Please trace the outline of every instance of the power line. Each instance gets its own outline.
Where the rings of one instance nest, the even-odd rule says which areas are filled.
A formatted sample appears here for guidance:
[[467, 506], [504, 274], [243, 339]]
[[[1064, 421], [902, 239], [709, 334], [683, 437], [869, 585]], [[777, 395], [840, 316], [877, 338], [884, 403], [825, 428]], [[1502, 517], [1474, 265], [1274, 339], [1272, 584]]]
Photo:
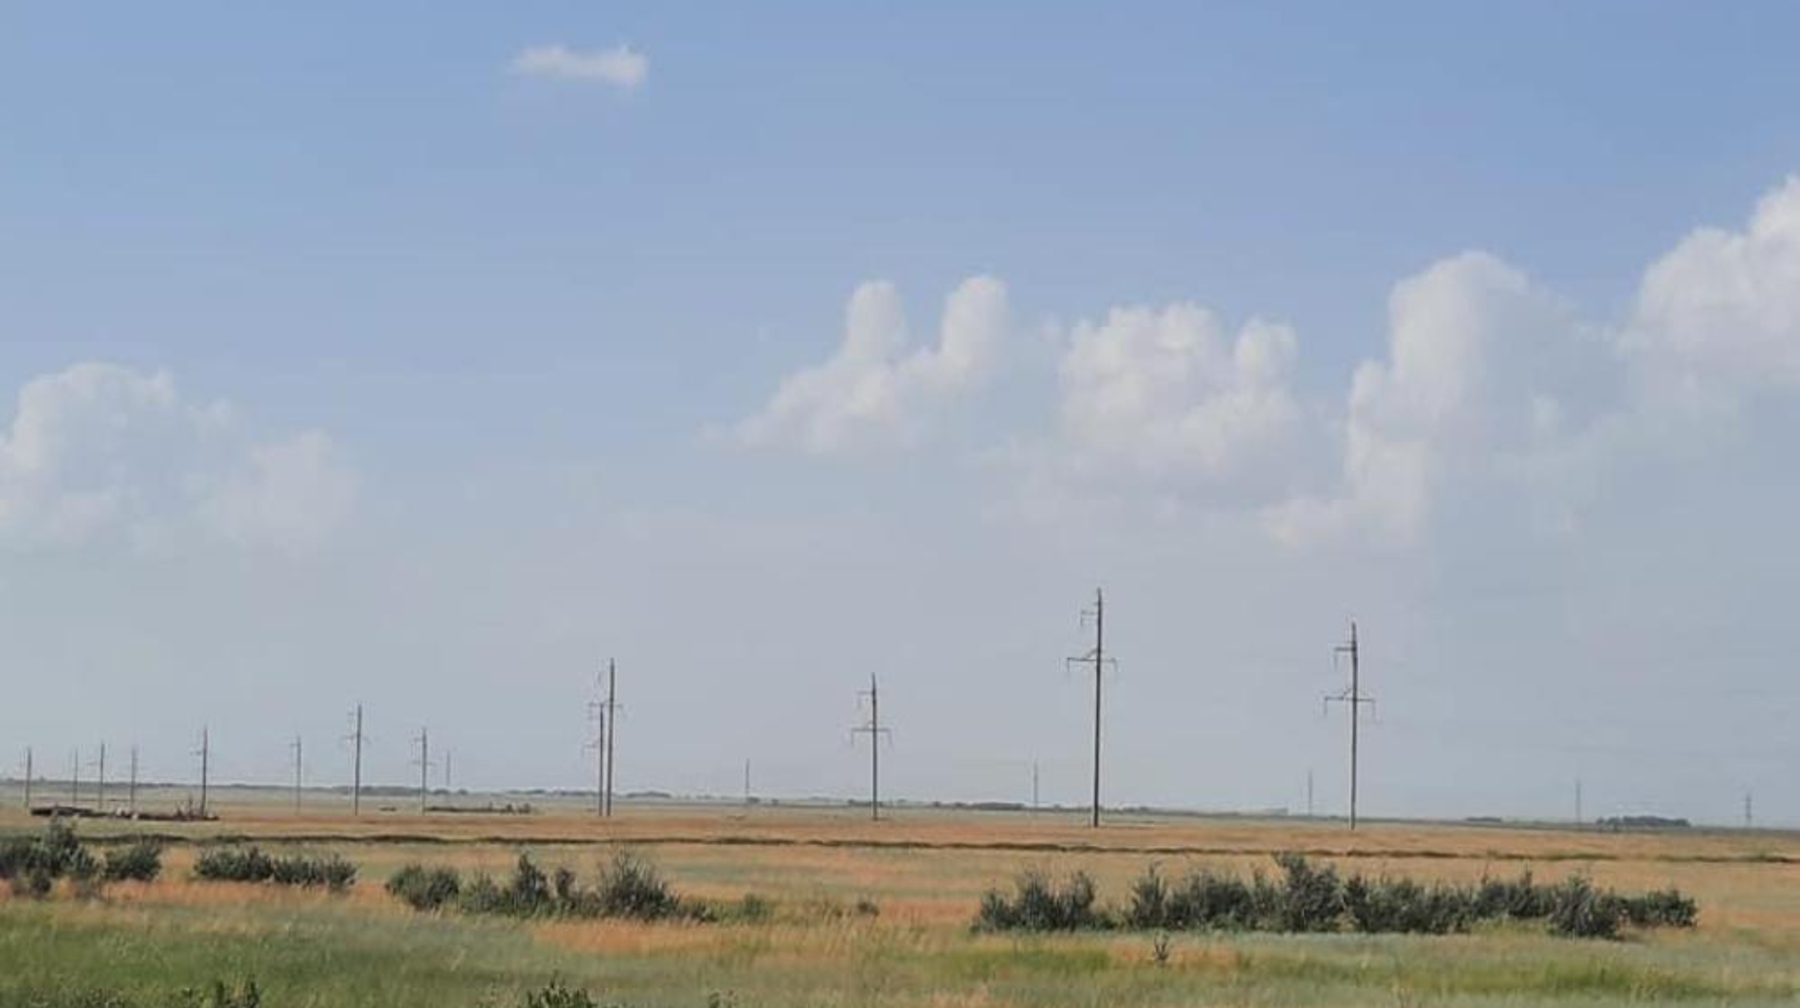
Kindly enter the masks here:
[[1083, 625], [1091, 616], [1095, 629], [1095, 640], [1093, 648], [1086, 655], [1064, 659], [1066, 666], [1071, 664], [1082, 665], [1091, 664], [1094, 677], [1093, 772], [1091, 826], [1096, 828], [1100, 825], [1101, 790], [1102, 671], [1108, 664], [1117, 669], [1116, 660], [1104, 657], [1104, 598], [1102, 589], [1096, 588], [1094, 608], [1081, 610]]
[[303, 741], [301, 736], [297, 734], [290, 743], [289, 747], [293, 754], [293, 810], [297, 816], [302, 809], [303, 767]]
[[1349, 828], [1354, 831], [1357, 824], [1358, 790], [1358, 746], [1360, 709], [1363, 704], [1374, 705], [1374, 699], [1363, 695], [1360, 690], [1359, 668], [1360, 664], [1360, 649], [1357, 624], [1353, 619], [1350, 624], [1350, 636], [1348, 642], [1334, 648], [1334, 654], [1349, 654], [1351, 666], [1351, 680], [1349, 688], [1341, 693], [1325, 697], [1326, 706], [1333, 702], [1344, 703], [1349, 708], [1350, 721]]
[[880, 724], [879, 709], [879, 691], [876, 676], [871, 673], [869, 690], [859, 692], [859, 697], [866, 696], [869, 701], [870, 716], [866, 724], [851, 728], [852, 740], [858, 734], [870, 735], [871, 753], [871, 819], [878, 822], [880, 809], [879, 788], [879, 760], [880, 742], [884, 736], [891, 742], [891, 731]]
[[362, 787], [362, 749], [366, 738], [363, 728], [363, 706], [358, 702], [350, 716], [352, 725], [350, 733], [343, 739], [353, 745], [352, 813], [355, 817], [360, 815], [360, 799]]
[[421, 815], [427, 814], [429, 789], [428, 776], [430, 768], [435, 765], [429, 758], [429, 735], [427, 727], [421, 727], [420, 733], [414, 740], [418, 747], [418, 755], [414, 762], [420, 769], [419, 788], [419, 810]]

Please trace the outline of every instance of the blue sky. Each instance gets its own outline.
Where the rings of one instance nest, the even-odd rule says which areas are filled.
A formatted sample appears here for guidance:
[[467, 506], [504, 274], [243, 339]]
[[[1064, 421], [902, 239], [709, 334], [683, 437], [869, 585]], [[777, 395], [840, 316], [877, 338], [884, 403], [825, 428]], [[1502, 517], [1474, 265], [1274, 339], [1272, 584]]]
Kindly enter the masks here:
[[[10, 568], [0, 661], [55, 672], [28, 704], [0, 710], [0, 745], [55, 751], [133, 735], [178, 774], [197, 710], [218, 723], [235, 774], [271, 776], [294, 729], [329, 738], [357, 693], [395, 722], [379, 755], [399, 778], [415, 721], [430, 720], [477, 783], [579, 782], [582, 679], [611, 650], [635, 670], [633, 784], [729, 790], [746, 756], [788, 794], [856, 788], [840, 727], [868, 670], [893, 676], [902, 792], [1005, 797], [1035, 756], [1072, 801], [1081, 791], [1082, 690], [1058, 672], [1076, 610], [1097, 581], [1119, 594], [1121, 798], [1216, 807], [1293, 804], [1306, 769], [1338, 774], [1338, 725], [1315, 717], [1331, 644], [1350, 614], [1364, 619], [1388, 681], [1370, 808], [1399, 813], [1560, 813], [1575, 773], [1591, 776], [1590, 805], [1730, 817], [1740, 790], [1766, 780], [1768, 815], [1800, 818], [1771, 794], [1794, 752], [1773, 737], [1793, 710], [1771, 598], [1796, 586], [1782, 547], [1796, 487], [1780, 461], [1796, 416], [1784, 183], [1800, 166], [1796, 13], [1783, 5], [1059, 5], [316, 4], [6, 5], [0, 15], [0, 389], [20, 391], [0, 491]], [[636, 82], [520, 71], [520, 54], [542, 46], [647, 60]], [[854, 291], [875, 317], [906, 315], [902, 347], [830, 366]], [[970, 323], [967, 362], [938, 317], [953, 294], [1006, 320]], [[1751, 233], [1774, 235], [1739, 255], [1689, 244], [1697, 227]], [[507, 727], [535, 718], [555, 727], [503, 759]], [[1230, 776], [1171, 765], [1171, 752], [1251, 765]], [[1540, 696], [1493, 699], [1515, 677]]]

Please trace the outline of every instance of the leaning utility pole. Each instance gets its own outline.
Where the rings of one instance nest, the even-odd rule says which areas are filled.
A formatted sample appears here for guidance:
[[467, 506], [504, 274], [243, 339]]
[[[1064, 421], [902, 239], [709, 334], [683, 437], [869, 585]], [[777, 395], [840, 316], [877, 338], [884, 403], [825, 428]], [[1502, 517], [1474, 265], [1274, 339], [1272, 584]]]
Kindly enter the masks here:
[[289, 745], [293, 755], [293, 811], [298, 815], [302, 809], [303, 763], [303, 738], [297, 734]]
[[199, 817], [204, 820], [207, 816], [210, 753], [209, 730], [207, 726], [203, 725], [201, 743], [196, 753], [200, 759], [200, 792]]
[[1091, 826], [1097, 828], [1100, 823], [1101, 797], [1102, 671], [1109, 664], [1116, 668], [1116, 660], [1106, 658], [1104, 652], [1104, 599], [1102, 589], [1096, 588], [1094, 608], [1081, 611], [1083, 623], [1089, 617], [1093, 618], [1095, 629], [1095, 644], [1087, 655], [1065, 659], [1066, 664], [1092, 665], [1094, 680], [1093, 784], [1091, 814]]
[[1350, 759], [1349, 828], [1353, 831], [1357, 824], [1358, 778], [1358, 742], [1360, 709], [1363, 704], [1374, 705], [1374, 699], [1363, 695], [1360, 690], [1359, 665], [1360, 656], [1357, 625], [1353, 619], [1350, 625], [1350, 636], [1348, 642], [1337, 647], [1334, 654], [1349, 654], [1351, 666], [1351, 682], [1347, 691], [1324, 698], [1327, 706], [1332, 702], [1341, 702], [1348, 706], [1350, 717]]
[[604, 811], [605, 816], [610, 818], [613, 814], [615, 754], [617, 727], [616, 678], [616, 662], [609, 658], [608, 667], [607, 694], [605, 703], [606, 713], [606, 731], [605, 736], [606, 758], [605, 762]]
[[361, 773], [362, 765], [362, 750], [365, 739], [363, 728], [363, 707], [359, 702], [352, 713], [352, 731], [344, 740], [351, 742], [353, 750], [352, 816], [360, 816]]
[[880, 724], [878, 683], [875, 676], [871, 673], [870, 690], [858, 693], [869, 698], [870, 714], [867, 724], [852, 728], [852, 740], [858, 734], [870, 735], [871, 753], [871, 808], [872, 820], [878, 821], [880, 808], [879, 791], [879, 754], [881, 738], [885, 735], [891, 740], [891, 732]]
[[420, 770], [419, 795], [419, 810], [421, 815], [427, 814], [429, 789], [428, 780], [429, 769], [434, 765], [429, 756], [429, 743], [428, 728], [422, 727], [419, 734], [414, 741], [418, 744], [419, 753], [416, 762]]

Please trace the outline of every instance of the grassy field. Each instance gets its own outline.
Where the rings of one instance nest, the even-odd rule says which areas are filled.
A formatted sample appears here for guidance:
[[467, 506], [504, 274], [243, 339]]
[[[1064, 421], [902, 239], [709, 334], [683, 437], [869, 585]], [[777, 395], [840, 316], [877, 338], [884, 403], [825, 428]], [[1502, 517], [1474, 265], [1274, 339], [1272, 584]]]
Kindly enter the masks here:
[[[296, 817], [272, 797], [225, 793], [219, 822], [171, 825], [84, 821], [80, 834], [94, 842], [147, 829], [172, 838], [161, 880], [113, 885], [101, 899], [0, 897], [0, 1004], [21, 1004], [53, 991], [90, 987], [150, 996], [219, 979], [256, 978], [270, 1007], [517, 1005], [520, 992], [556, 977], [591, 990], [604, 1002], [637, 1006], [962, 1005], [1415, 1005], [1794, 1004], [1800, 997], [1800, 835], [1733, 831], [1626, 834], [1443, 824], [1371, 823], [1352, 837], [1338, 823], [1138, 816], [1091, 831], [1074, 815], [903, 810], [879, 825], [848, 809], [627, 806], [607, 824], [554, 802], [531, 815], [431, 815], [373, 811], [353, 820], [333, 805]], [[1530, 868], [1544, 879], [1581, 871], [1601, 884], [1637, 890], [1674, 884], [1700, 900], [1701, 922], [1693, 931], [1652, 931], [1616, 943], [1557, 939], [1520, 924], [1449, 937], [1231, 934], [1177, 935], [1159, 964], [1150, 934], [1118, 932], [1047, 936], [975, 935], [968, 927], [983, 889], [1007, 885], [1022, 867], [1092, 872], [1106, 900], [1123, 901], [1128, 880], [1153, 861], [1172, 873], [1194, 864], [1252, 870], [1290, 849], [1365, 873], [1466, 880]], [[733, 901], [753, 892], [774, 903], [769, 920], [735, 923], [641, 923], [612, 920], [518, 920], [414, 913], [381, 890], [386, 876], [410, 860], [504, 874], [520, 852], [588, 874], [620, 844], [645, 852], [684, 895]], [[361, 882], [346, 895], [193, 880], [195, 842], [221, 836], [253, 837], [268, 848], [339, 852], [360, 866]], [[16, 811], [0, 814], [0, 833], [39, 829]]]

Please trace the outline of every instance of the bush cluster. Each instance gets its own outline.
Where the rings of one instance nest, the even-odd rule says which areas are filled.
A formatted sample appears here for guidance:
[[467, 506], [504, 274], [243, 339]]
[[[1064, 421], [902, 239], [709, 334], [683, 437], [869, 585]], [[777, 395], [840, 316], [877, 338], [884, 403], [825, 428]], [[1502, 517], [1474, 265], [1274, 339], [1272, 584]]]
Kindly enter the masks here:
[[153, 841], [139, 840], [125, 847], [107, 851], [104, 860], [98, 858], [81, 842], [72, 826], [56, 819], [39, 836], [9, 838], [0, 842], [0, 880], [5, 880], [14, 895], [44, 898], [50, 894], [57, 880], [70, 879], [82, 893], [94, 894], [104, 882], [126, 880], [154, 880], [161, 871], [161, 846]]
[[1330, 866], [1320, 866], [1295, 853], [1275, 858], [1281, 874], [1273, 879], [1258, 871], [1248, 879], [1203, 869], [1173, 882], [1152, 866], [1132, 885], [1129, 902], [1117, 912], [1096, 909], [1093, 882], [1079, 872], [1060, 888], [1038, 871], [1021, 874], [1011, 895], [992, 889], [984, 897], [973, 926], [981, 930], [1053, 931], [1121, 927], [1139, 930], [1238, 930], [1286, 933], [1333, 932], [1443, 934], [1464, 932], [1480, 921], [1546, 920], [1551, 934], [1574, 937], [1616, 937], [1624, 927], [1692, 927], [1698, 918], [1695, 901], [1674, 889], [1629, 896], [1601, 889], [1578, 875], [1559, 885], [1538, 884], [1528, 872], [1514, 879], [1485, 879], [1472, 886], [1355, 875], [1343, 879]]
[[211, 881], [266, 882], [289, 886], [322, 887], [341, 892], [353, 886], [357, 872], [355, 865], [339, 855], [293, 855], [281, 857], [270, 856], [256, 846], [212, 848], [201, 853], [195, 860], [193, 871], [197, 878]]
[[[401, 868], [387, 883], [388, 892], [420, 912], [451, 908], [470, 914], [494, 914], [519, 917], [562, 916], [589, 918], [607, 917], [652, 920], [673, 918], [712, 919], [717, 912], [704, 904], [681, 900], [650, 862], [630, 851], [619, 851], [601, 871], [594, 887], [584, 887], [571, 869], [559, 868], [547, 875], [527, 854], [521, 854], [510, 877], [503, 883], [483, 874], [466, 881], [453, 869], [412, 864]], [[759, 898], [754, 906], [747, 900], [742, 913], [747, 917], [766, 915], [770, 908]]]

